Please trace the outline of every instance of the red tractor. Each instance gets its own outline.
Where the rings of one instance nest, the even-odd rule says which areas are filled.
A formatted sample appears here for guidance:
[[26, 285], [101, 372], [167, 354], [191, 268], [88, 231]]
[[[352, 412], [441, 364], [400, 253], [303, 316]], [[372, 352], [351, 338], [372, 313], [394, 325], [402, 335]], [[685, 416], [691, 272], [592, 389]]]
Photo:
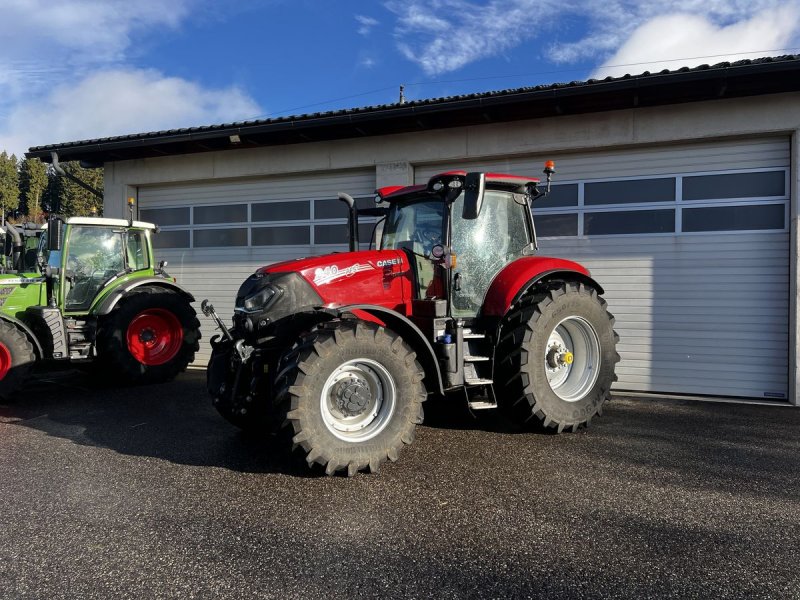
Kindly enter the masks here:
[[[472, 410], [500, 408], [515, 421], [553, 429], [575, 431], [600, 413], [615, 378], [617, 336], [600, 287], [582, 265], [566, 260], [538, 256], [532, 204], [549, 191], [553, 163], [547, 162], [547, 188], [540, 191], [538, 178], [456, 171], [439, 174], [423, 185], [379, 189], [375, 207], [359, 210], [350, 196], [338, 195], [349, 207], [350, 252], [293, 260], [262, 267], [245, 281], [237, 293], [232, 329], [224, 326], [211, 305], [203, 301], [203, 312], [215, 319], [223, 334], [212, 339], [213, 354], [208, 367], [208, 388], [217, 410], [240, 429], [286, 431], [309, 465], [320, 464], [329, 475], [345, 468], [350, 476], [367, 467], [374, 473], [386, 459], [394, 461], [404, 445], [413, 442], [415, 426], [423, 421], [423, 402], [430, 393], [465, 398]], [[379, 250], [358, 251], [358, 214], [384, 217]]]

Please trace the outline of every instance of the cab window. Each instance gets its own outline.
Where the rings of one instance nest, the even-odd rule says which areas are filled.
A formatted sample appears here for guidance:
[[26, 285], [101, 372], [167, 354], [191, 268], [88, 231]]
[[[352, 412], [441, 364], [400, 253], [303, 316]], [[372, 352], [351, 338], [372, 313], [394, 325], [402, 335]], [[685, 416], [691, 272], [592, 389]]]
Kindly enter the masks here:
[[146, 235], [144, 231], [138, 230], [132, 230], [128, 232], [126, 244], [127, 267], [131, 270], [141, 270], [149, 267], [149, 258], [147, 254]]

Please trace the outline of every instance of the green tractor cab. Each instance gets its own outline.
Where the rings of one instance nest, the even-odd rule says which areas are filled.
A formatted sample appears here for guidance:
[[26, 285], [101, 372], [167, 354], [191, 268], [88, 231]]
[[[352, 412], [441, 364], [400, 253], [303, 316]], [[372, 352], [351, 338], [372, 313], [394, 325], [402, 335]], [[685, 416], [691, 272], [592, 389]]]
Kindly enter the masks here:
[[99, 364], [104, 375], [122, 383], [155, 383], [171, 379], [194, 359], [200, 337], [199, 324], [191, 304], [195, 299], [164, 271], [164, 264], [155, 265], [152, 242], [157, 227], [150, 223], [121, 219], [74, 217], [67, 220], [52, 216], [44, 227], [5, 226], [4, 262], [0, 274], [0, 397], [7, 397], [19, 387], [34, 367], [42, 370], [63, 365]]

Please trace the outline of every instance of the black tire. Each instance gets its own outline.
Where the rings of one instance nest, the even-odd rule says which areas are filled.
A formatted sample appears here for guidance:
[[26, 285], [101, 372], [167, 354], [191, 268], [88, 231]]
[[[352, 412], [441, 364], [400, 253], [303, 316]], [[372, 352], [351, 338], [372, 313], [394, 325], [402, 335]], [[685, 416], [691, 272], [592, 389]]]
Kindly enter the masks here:
[[[321, 465], [329, 476], [345, 468], [349, 477], [368, 467], [374, 474], [385, 460], [396, 461], [403, 446], [413, 442], [416, 425], [422, 422], [426, 391], [423, 383], [424, 371], [416, 359], [416, 354], [397, 333], [374, 324], [355, 320], [332, 321], [320, 326], [291, 350], [279, 376], [278, 414], [281, 423], [292, 437], [293, 448], [301, 452], [309, 466]], [[349, 427], [356, 428], [348, 419], [365, 421], [360, 430], [344, 431]], [[381, 402], [372, 403], [376, 388], [381, 390]], [[394, 385], [393, 400], [389, 391]], [[346, 410], [353, 410], [355, 414], [347, 415]]]
[[36, 361], [36, 355], [32, 344], [25, 333], [15, 325], [6, 321], [0, 320], [0, 373], [2, 377], [0, 381], [0, 398], [7, 399], [20, 388], [27, 378]]
[[[610, 398], [611, 384], [616, 381], [615, 364], [620, 360], [616, 350], [617, 335], [613, 328], [614, 318], [606, 309], [607, 305], [594, 288], [574, 282], [566, 282], [553, 289], [527, 295], [505, 317], [496, 354], [499, 358], [496, 369], [499, 406], [514, 422], [535, 425], [561, 432], [567, 429], [575, 431], [582, 425], [588, 425], [594, 416], [601, 414], [604, 403]], [[576, 346], [574, 353], [565, 348], [570, 342]]]
[[[187, 298], [180, 294], [164, 288], [148, 287], [134, 291], [122, 299], [117, 307], [99, 323], [97, 337], [98, 365], [108, 380], [129, 384], [142, 384], [161, 383], [172, 379], [192, 362], [199, 347], [200, 325], [195, 312]], [[174, 346], [169, 346], [161, 356], [135, 356], [136, 347], [132, 346], [128, 337], [129, 329], [139, 323], [142, 316], [154, 314], [165, 320], [174, 336]]]

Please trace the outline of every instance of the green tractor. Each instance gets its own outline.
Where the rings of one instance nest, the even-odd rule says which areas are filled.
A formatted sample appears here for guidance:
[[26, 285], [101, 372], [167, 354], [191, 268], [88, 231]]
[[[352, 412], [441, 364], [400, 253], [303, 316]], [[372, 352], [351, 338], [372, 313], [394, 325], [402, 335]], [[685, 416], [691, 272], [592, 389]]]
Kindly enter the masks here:
[[[39, 370], [57, 368], [61, 365], [96, 365], [99, 373], [117, 382], [131, 384], [164, 382], [184, 370], [194, 358], [200, 336], [199, 323], [192, 305], [193, 296], [175, 283], [175, 279], [165, 272], [166, 263], [155, 264], [152, 240], [157, 228], [150, 223], [121, 219], [74, 217], [66, 219], [54, 216], [41, 229], [31, 228], [29, 235], [24, 227], [7, 224], [4, 262], [0, 271], [0, 397], [6, 398], [19, 388], [35, 367]], [[32, 248], [31, 238], [38, 238], [38, 247]]]

